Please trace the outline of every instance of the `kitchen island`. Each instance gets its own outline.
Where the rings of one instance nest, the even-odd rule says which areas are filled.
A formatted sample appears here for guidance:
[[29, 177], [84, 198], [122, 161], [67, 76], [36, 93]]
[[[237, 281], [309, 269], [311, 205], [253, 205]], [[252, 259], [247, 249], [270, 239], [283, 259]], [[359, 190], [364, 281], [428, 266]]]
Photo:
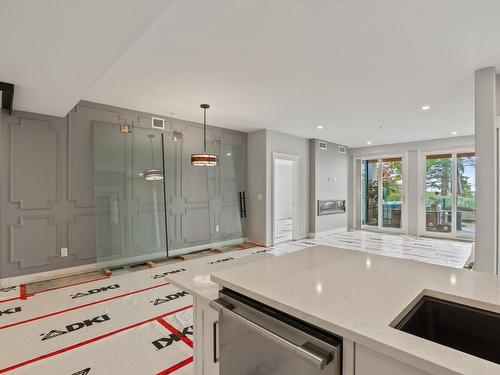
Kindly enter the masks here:
[[322, 246], [317, 246], [280, 257], [270, 257], [251, 263], [211, 273], [211, 280], [223, 287], [343, 338], [343, 375], [376, 375], [387, 374], [410, 375], [435, 374], [500, 374], [500, 365], [398, 330], [394, 327], [412, 308], [425, 295], [500, 313], [500, 279], [493, 275], [479, 273], [467, 270], [460, 270], [417, 262]]

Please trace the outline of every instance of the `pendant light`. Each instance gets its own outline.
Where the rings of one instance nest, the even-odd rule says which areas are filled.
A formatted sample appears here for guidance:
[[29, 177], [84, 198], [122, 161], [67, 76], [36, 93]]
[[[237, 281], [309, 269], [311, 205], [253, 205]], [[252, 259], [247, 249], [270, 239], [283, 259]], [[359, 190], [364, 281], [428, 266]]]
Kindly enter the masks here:
[[218, 156], [214, 154], [207, 153], [206, 150], [206, 110], [211, 107], [207, 104], [201, 104], [200, 106], [204, 112], [204, 118], [203, 129], [204, 133], [203, 142], [203, 153], [195, 154], [191, 154], [191, 164], [194, 166], [199, 166], [214, 167], [218, 165]]
[[155, 168], [154, 158], [153, 143], [153, 138], [156, 137], [152, 134], [148, 134], [147, 136], [150, 140], [151, 149], [152, 163], [152, 168], [148, 169], [147, 169], [143, 172], [143, 176], [145, 180], [150, 181], [154, 181], [163, 180], [164, 177], [162, 171], [159, 169]]

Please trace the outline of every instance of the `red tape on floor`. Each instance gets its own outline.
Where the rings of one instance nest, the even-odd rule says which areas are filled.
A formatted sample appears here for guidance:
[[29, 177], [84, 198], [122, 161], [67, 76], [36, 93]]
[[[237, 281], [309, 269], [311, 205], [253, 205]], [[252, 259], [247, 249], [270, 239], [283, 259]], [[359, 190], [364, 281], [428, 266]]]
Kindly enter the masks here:
[[80, 309], [86, 307], [106, 302], [119, 298], [143, 292], [168, 285], [170, 283], [164, 283], [157, 285], [135, 291], [124, 293], [123, 294], [96, 301], [81, 305], [51, 313], [17, 322], [8, 324], [3, 326], [0, 326], [0, 330], [9, 328], [30, 322], [42, 319], [72, 311]]
[[21, 284], [19, 288], [20, 290], [20, 300], [26, 300], [27, 298], [26, 290], [26, 286], [23, 284]]
[[163, 319], [158, 317], [157, 321], [164, 327], [180, 339], [185, 343], [192, 348], [193, 348], [193, 344], [192, 340], [187, 337], [180, 332], [178, 330]]
[[19, 297], [13, 297], [13, 298], [2, 300], [0, 300], [0, 303], [8, 302], [16, 300], [18, 300], [21, 298]]
[[[135, 328], [142, 325], [185, 310], [192, 308], [193, 305], [189, 305], [184, 307], [183, 307], [159, 316], [142, 321], [126, 327], [104, 334], [58, 350], [42, 355], [2, 369], [0, 369], [0, 374], [22, 367], [35, 362], [55, 356], [60, 354], [92, 343], [106, 338], [121, 332]], [[169, 374], [176, 370], [185, 366], [191, 362], [183, 363], [184, 361], [175, 365], [164, 371], [171, 371], [169, 372], [161, 372], [161, 374]], [[190, 360], [192, 362], [192, 356]]]
[[161, 372], [155, 375], [163, 375], [170, 374], [191, 363], [192, 361], [193, 363], [193, 357], [190, 357], [185, 360], [180, 362]]

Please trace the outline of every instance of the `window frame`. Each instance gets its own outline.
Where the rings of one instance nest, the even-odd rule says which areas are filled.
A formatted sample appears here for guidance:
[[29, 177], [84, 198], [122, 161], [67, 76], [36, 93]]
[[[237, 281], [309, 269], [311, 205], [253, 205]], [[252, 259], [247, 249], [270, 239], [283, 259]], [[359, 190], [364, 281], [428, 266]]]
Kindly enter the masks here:
[[[356, 225], [355, 226], [364, 230], [380, 232], [397, 233], [408, 234], [408, 202], [407, 197], [408, 185], [407, 181], [408, 175], [408, 152], [402, 153], [387, 153], [361, 156], [354, 159], [354, 170], [356, 182], [354, 186], [355, 207], [353, 207], [355, 213], [354, 217]], [[401, 228], [383, 227], [383, 159], [393, 159], [395, 158], [401, 158], [402, 168], [401, 206], [402, 207], [401, 224]], [[361, 162], [369, 160], [378, 160], [379, 166], [377, 175], [378, 185], [378, 226], [361, 224]]]
[[[475, 148], [461, 148], [457, 149], [434, 150], [432, 151], [420, 152], [419, 163], [419, 209], [419, 224], [418, 222], [419, 235], [429, 237], [452, 239], [466, 241], [475, 241], [475, 232], [473, 237], [457, 235], [457, 231], [456, 227], [457, 221], [457, 184], [458, 180], [457, 161], [457, 155], [465, 153], [476, 153]], [[452, 170], [451, 193], [452, 211], [451, 232], [439, 232], [427, 231], [426, 220], [427, 176], [427, 156], [438, 155], [449, 155], [452, 157]]]

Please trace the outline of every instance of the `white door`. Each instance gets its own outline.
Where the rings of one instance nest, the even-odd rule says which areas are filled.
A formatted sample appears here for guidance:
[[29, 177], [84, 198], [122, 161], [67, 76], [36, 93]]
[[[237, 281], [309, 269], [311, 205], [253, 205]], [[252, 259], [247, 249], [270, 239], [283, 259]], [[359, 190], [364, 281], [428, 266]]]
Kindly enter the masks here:
[[297, 220], [296, 216], [297, 186], [297, 157], [293, 156], [279, 155], [275, 154], [273, 158], [273, 244], [292, 240], [296, 238], [296, 228]]

